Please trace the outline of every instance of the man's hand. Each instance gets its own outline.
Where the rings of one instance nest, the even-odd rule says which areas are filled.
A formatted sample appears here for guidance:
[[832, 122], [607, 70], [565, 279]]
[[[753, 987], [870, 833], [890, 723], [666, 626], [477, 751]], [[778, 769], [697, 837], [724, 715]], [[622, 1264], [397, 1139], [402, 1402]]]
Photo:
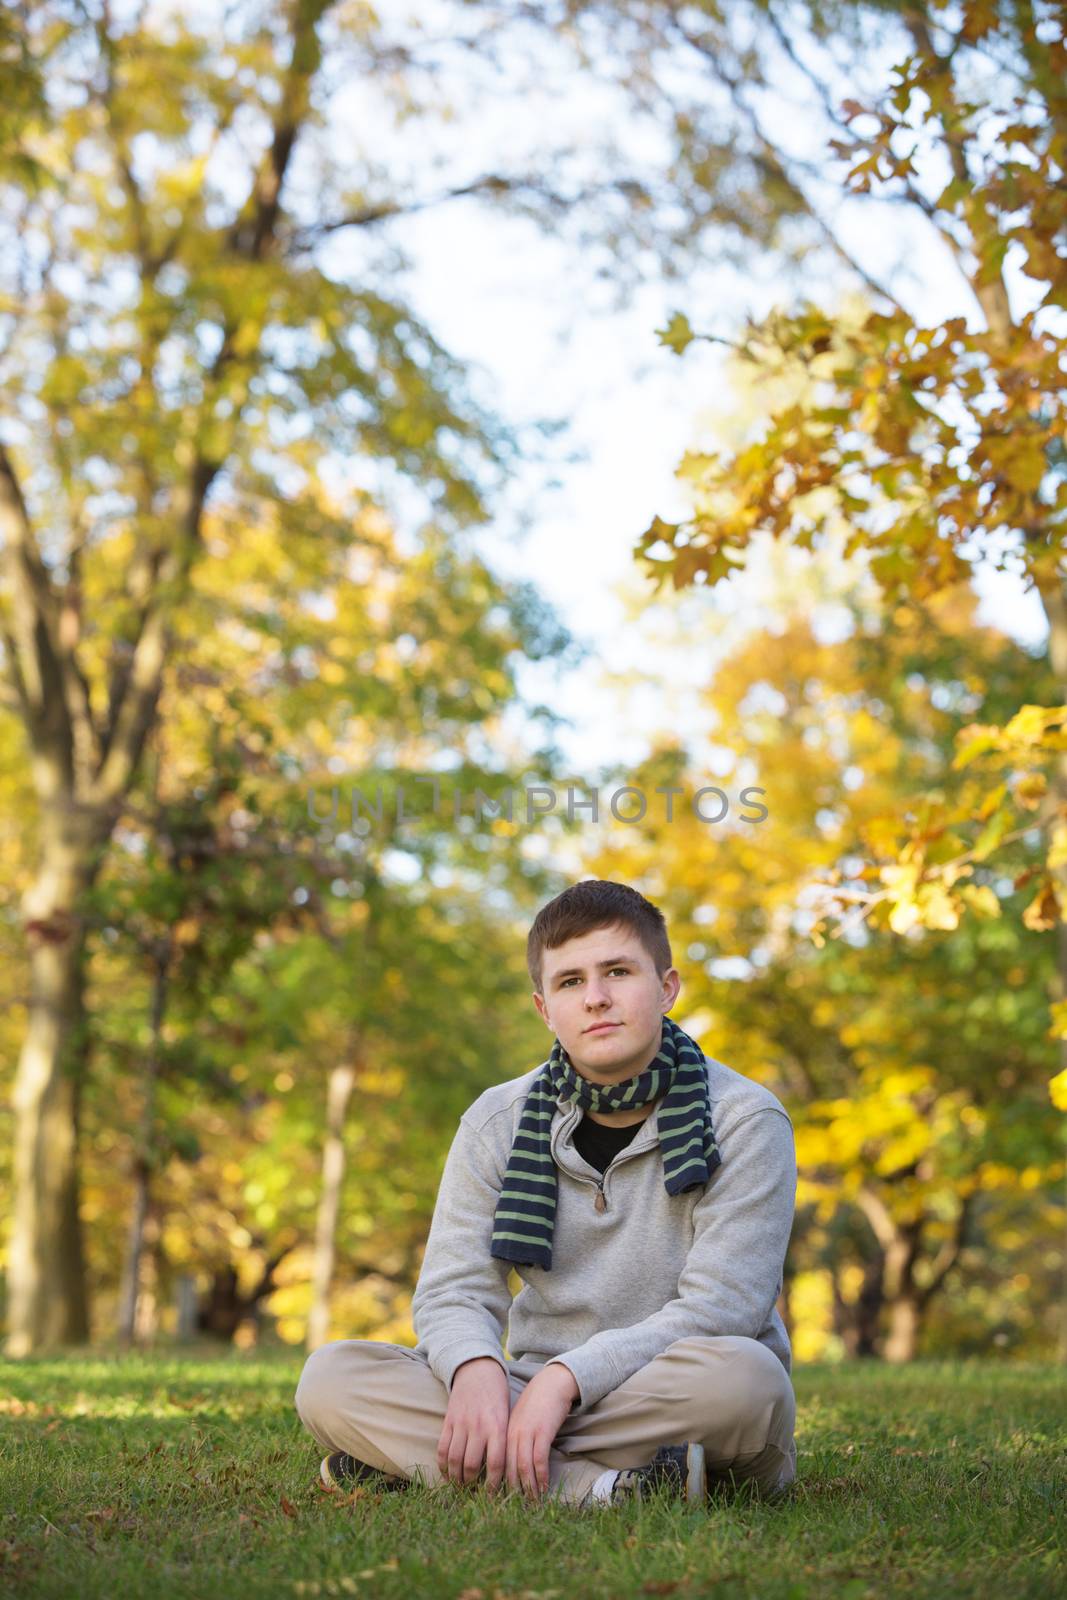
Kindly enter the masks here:
[[558, 1362], [546, 1366], [527, 1384], [511, 1413], [507, 1431], [507, 1481], [510, 1488], [521, 1487], [528, 1498], [536, 1499], [549, 1489], [549, 1450], [580, 1391], [577, 1381], [566, 1366]]
[[460, 1484], [470, 1484], [478, 1478], [484, 1460], [487, 1486], [494, 1491], [499, 1487], [504, 1473], [510, 1402], [509, 1380], [501, 1364], [490, 1356], [463, 1362], [454, 1374], [444, 1423], [437, 1449], [437, 1465], [445, 1478]]

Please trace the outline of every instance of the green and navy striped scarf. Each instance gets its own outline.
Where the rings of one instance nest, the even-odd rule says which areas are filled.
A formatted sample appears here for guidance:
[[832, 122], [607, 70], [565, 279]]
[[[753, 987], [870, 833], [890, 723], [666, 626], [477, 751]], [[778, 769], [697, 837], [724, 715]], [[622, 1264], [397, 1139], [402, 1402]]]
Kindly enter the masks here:
[[674, 1195], [704, 1184], [722, 1162], [712, 1130], [705, 1060], [694, 1040], [665, 1015], [659, 1051], [645, 1071], [618, 1084], [596, 1086], [576, 1071], [557, 1037], [548, 1060], [534, 1082], [523, 1107], [494, 1216], [491, 1255], [502, 1260], [550, 1269], [557, 1196], [557, 1173], [550, 1147], [550, 1131], [558, 1099], [576, 1101], [585, 1111], [616, 1111], [645, 1105], [667, 1090], [658, 1109], [658, 1128], [667, 1194]]

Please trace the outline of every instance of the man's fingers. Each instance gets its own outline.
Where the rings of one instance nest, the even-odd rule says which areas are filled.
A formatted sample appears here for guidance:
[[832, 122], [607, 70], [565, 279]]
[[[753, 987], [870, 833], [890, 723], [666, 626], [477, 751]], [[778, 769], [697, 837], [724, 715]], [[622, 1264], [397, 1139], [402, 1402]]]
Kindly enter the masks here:
[[519, 1488], [517, 1458], [517, 1437], [509, 1430], [506, 1447], [506, 1476], [509, 1489]]
[[539, 1435], [535, 1434], [531, 1439], [530, 1456], [530, 1492], [535, 1497], [541, 1495], [547, 1476], [547, 1447], [543, 1447]]
[[454, 1428], [447, 1455], [447, 1475], [453, 1482], [463, 1482], [464, 1460], [467, 1444], [466, 1431]]
[[549, 1485], [549, 1445], [547, 1441], [538, 1440], [535, 1444], [534, 1457], [536, 1481], [539, 1493], [547, 1492]]
[[520, 1441], [518, 1454], [519, 1472], [524, 1491], [529, 1497], [534, 1497], [536, 1493], [536, 1482], [534, 1464], [533, 1442], [532, 1437], [527, 1436]]
[[446, 1420], [443, 1426], [436, 1453], [437, 1466], [443, 1475], [447, 1475], [448, 1463], [448, 1451], [453, 1431], [453, 1426], [451, 1422]]
[[503, 1436], [499, 1433], [489, 1444], [486, 1454], [486, 1480], [488, 1488], [494, 1491], [500, 1486], [506, 1463], [506, 1449]]
[[468, 1436], [467, 1445], [463, 1460], [463, 1483], [471, 1483], [478, 1477], [484, 1457], [485, 1449], [485, 1440], [479, 1432], [473, 1432]]

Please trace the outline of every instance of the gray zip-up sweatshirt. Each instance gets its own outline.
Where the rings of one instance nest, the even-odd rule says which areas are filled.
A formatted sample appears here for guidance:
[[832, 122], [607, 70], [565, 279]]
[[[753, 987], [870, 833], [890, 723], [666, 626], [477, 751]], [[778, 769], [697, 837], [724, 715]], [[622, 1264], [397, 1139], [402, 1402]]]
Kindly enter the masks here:
[[[490, 1256], [494, 1212], [525, 1099], [541, 1067], [485, 1091], [463, 1114], [446, 1161], [412, 1308], [418, 1350], [447, 1389], [463, 1361], [491, 1355], [507, 1370], [502, 1342], [505, 1332], [513, 1370], [527, 1379], [548, 1362], [561, 1361], [572, 1371], [580, 1390], [575, 1412], [591, 1406], [679, 1338], [694, 1335], [744, 1335], [761, 1341], [791, 1370], [789, 1337], [776, 1307], [795, 1208], [796, 1166], [793, 1130], [787, 1112], [770, 1089], [707, 1057], [713, 1131], [722, 1161], [705, 1186], [671, 1197], [665, 1190], [656, 1107], [602, 1175], [579, 1155], [572, 1138], [583, 1112], [560, 1100], [550, 1130], [558, 1189], [551, 1269], [518, 1265], [522, 1287], [512, 1301], [508, 1281], [511, 1264]], [[596, 1210], [597, 1191], [602, 1190], [606, 1208]]]

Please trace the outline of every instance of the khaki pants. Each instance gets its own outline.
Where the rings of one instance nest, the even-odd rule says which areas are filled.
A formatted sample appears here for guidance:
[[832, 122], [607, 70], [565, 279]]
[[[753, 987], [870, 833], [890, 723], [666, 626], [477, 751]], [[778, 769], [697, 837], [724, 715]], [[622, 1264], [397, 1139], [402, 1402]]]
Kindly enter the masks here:
[[[741, 1336], [681, 1338], [586, 1411], [566, 1417], [550, 1453], [550, 1494], [577, 1504], [604, 1471], [646, 1465], [661, 1445], [699, 1440], [706, 1449], [709, 1485], [753, 1480], [763, 1494], [783, 1489], [796, 1477], [795, 1398], [790, 1378], [779, 1359], [759, 1341]], [[435, 1484], [443, 1481], [435, 1458], [449, 1397], [424, 1358], [411, 1349], [385, 1342], [346, 1340], [323, 1345], [308, 1358], [295, 1395], [299, 1417], [325, 1451], [342, 1450], [377, 1469]], [[509, 1372], [512, 1406], [537, 1368], [519, 1374], [511, 1362]]]

